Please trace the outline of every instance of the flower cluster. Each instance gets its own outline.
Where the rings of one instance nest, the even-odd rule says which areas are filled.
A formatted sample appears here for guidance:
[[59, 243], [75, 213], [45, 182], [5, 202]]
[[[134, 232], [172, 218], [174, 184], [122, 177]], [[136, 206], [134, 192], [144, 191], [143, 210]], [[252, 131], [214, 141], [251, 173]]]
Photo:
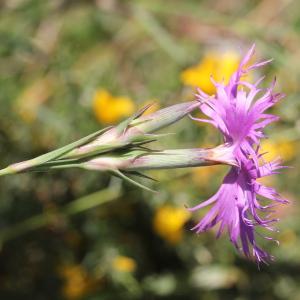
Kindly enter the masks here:
[[[277, 120], [277, 116], [264, 112], [278, 102], [284, 95], [273, 92], [275, 81], [265, 90], [258, 87], [263, 78], [252, 84], [241, 79], [251, 70], [265, 65], [271, 61], [265, 61], [249, 66], [249, 62], [254, 53], [253, 45], [240, 64], [237, 70], [231, 77], [228, 84], [213, 82], [216, 88], [216, 95], [210, 96], [199, 89], [196, 95], [200, 109], [209, 119], [195, 119], [202, 122], [208, 122], [218, 129], [224, 137], [224, 141], [231, 149], [238, 163], [238, 166], [232, 166], [229, 172], [225, 177], [220, 188], [214, 196], [189, 210], [194, 211], [200, 209], [213, 203], [213, 205], [206, 215], [193, 229], [198, 233], [205, 231], [219, 224], [217, 237], [227, 230], [232, 243], [249, 258], [253, 258], [258, 262], [266, 262], [272, 259], [272, 256], [258, 246], [255, 236], [258, 225], [268, 230], [275, 230], [272, 226], [277, 220], [271, 217], [272, 209], [275, 205], [287, 203], [273, 188], [264, 186], [256, 179], [278, 173], [278, 169], [283, 168], [279, 159], [269, 162], [264, 162], [263, 155], [260, 151], [260, 140], [265, 137], [263, 130], [265, 126]], [[272, 203], [264, 206], [258, 196], [269, 199]], [[267, 213], [267, 217], [261, 217], [262, 213]], [[264, 238], [273, 239], [268, 237]]]

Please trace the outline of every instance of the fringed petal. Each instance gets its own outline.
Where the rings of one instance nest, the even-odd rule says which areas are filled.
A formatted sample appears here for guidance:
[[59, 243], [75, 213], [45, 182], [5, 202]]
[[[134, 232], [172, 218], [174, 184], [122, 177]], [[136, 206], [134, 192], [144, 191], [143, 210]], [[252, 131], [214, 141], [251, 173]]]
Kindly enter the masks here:
[[[196, 96], [200, 103], [199, 108], [209, 119], [194, 119], [198, 121], [210, 123], [222, 133], [225, 142], [232, 145], [232, 150], [238, 165], [231, 168], [217, 193], [213, 197], [188, 210], [195, 211], [209, 205], [213, 205], [208, 212], [193, 229], [198, 233], [205, 231], [219, 224], [217, 237], [227, 231], [231, 241], [238, 250], [243, 252], [246, 257], [255, 259], [258, 264], [262, 262], [266, 263], [274, 258], [258, 246], [255, 239], [256, 227], [259, 226], [271, 231], [275, 230], [271, 225], [279, 220], [271, 217], [272, 209], [279, 204], [284, 204], [288, 201], [281, 197], [274, 188], [267, 187], [258, 182], [257, 179], [266, 176], [277, 174], [280, 169], [285, 168], [279, 159], [268, 162], [262, 162], [264, 153], [260, 153], [259, 143], [261, 138], [265, 137], [263, 130], [266, 126], [280, 118], [264, 112], [277, 103], [284, 95], [278, 93], [273, 93], [276, 79], [267, 89], [257, 88], [264, 78], [260, 78], [254, 85], [241, 79], [241, 77], [251, 70], [267, 65], [271, 60], [264, 61], [247, 66], [254, 53], [255, 45], [253, 45], [242, 60], [237, 70], [231, 77], [228, 84], [218, 83], [211, 79], [216, 88], [216, 96], [209, 96], [200, 90]], [[270, 200], [272, 204], [261, 206], [259, 196]], [[264, 94], [256, 98], [264, 89]], [[265, 237], [271, 240], [273, 238]]]

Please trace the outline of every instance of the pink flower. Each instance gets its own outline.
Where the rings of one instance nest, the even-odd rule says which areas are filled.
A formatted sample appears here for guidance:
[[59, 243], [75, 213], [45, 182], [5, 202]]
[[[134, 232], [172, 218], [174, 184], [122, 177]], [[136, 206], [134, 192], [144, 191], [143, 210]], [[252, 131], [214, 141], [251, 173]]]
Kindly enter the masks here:
[[[231, 241], [238, 250], [243, 252], [247, 258], [254, 258], [258, 263], [270, 261], [273, 257], [257, 245], [256, 236], [256, 227], [260, 226], [268, 230], [274, 231], [272, 224], [278, 220], [271, 217], [272, 209], [275, 205], [288, 203], [273, 188], [265, 186], [257, 181], [258, 178], [275, 174], [283, 167], [279, 159], [271, 162], [264, 162], [259, 147], [261, 138], [265, 137], [263, 130], [266, 125], [278, 120], [277, 116], [265, 113], [266, 110], [276, 104], [284, 95], [273, 92], [275, 81], [265, 90], [258, 87], [263, 78], [252, 84], [240, 79], [249, 71], [265, 65], [271, 61], [264, 61], [247, 67], [249, 60], [253, 55], [255, 46], [253, 45], [241, 62], [236, 72], [232, 75], [228, 84], [213, 82], [216, 87], [216, 95], [210, 96], [199, 89], [196, 97], [200, 104], [200, 109], [209, 119], [194, 119], [198, 121], [210, 123], [222, 133], [225, 143], [230, 146], [239, 166], [233, 166], [225, 177], [221, 187], [214, 196], [189, 210], [194, 211], [211, 204], [213, 205], [206, 215], [193, 229], [198, 233], [208, 230], [218, 224], [219, 226], [217, 236], [221, 235], [224, 231], [228, 232]], [[271, 203], [265, 206], [261, 205], [261, 197], [269, 199]], [[269, 237], [265, 239], [274, 239]]]

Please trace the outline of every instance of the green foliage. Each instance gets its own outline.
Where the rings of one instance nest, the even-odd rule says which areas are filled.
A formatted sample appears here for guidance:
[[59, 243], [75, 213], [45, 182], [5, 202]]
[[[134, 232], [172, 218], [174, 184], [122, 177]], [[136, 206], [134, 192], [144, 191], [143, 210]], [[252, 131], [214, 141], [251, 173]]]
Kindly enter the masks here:
[[[285, 163], [295, 167], [284, 171], [272, 182], [293, 203], [278, 211], [280, 232], [273, 235], [281, 241], [280, 247], [266, 240], [265, 247], [278, 258], [273, 264], [257, 269], [256, 265], [241, 258], [225, 236], [216, 241], [213, 232], [197, 236], [189, 230], [200, 216], [192, 216], [182, 229], [183, 237], [174, 244], [159, 235], [153, 225], [156, 213], [166, 204], [183, 208], [207, 198], [215, 192], [225, 171], [223, 167], [203, 168], [208, 172], [191, 170], [153, 171], [146, 173], [160, 181], [152, 186], [158, 193], [149, 193], [105, 174], [82, 170], [55, 170], [49, 174], [25, 174], [0, 178], [0, 298], [8, 300], [31, 299], [83, 299], [87, 300], [110, 299], [205, 299], [299, 299], [300, 233], [298, 194], [300, 190], [298, 181], [300, 164], [298, 152], [299, 138], [299, 82], [300, 76], [299, 51], [299, 1], [247, 1], [113, 0], [78, 1], [3, 0], [0, 4], [0, 142], [1, 168], [12, 163], [32, 158], [71, 142], [107, 126], [98, 122], [94, 115], [92, 103], [94, 92], [102, 87], [117, 95], [125, 95], [133, 99], [138, 108], [142, 108], [148, 100], [157, 99], [161, 107], [193, 99], [193, 89], [182, 85], [179, 74], [187, 67], [197, 64], [203, 55], [212, 49], [245, 49], [256, 41], [258, 55], [264, 58], [274, 57], [274, 63], [267, 70], [268, 79], [277, 76], [279, 89], [287, 93], [287, 98], [275, 110], [283, 119], [269, 129], [268, 134], [276, 143], [293, 145], [294, 152], [287, 157]], [[162, 148], [185, 148], [220, 144], [219, 139], [209, 125], [200, 126], [187, 118], [174, 125], [175, 134], [159, 139]]]

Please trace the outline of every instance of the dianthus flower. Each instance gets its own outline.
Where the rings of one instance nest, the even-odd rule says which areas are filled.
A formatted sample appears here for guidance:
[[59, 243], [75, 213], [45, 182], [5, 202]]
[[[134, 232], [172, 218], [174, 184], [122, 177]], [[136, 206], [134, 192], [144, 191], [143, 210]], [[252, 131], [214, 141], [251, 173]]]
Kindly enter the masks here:
[[[216, 88], [216, 95], [210, 96], [199, 89], [196, 95], [200, 109], [209, 119], [195, 119], [202, 122], [208, 122], [218, 129], [224, 137], [224, 141], [231, 149], [238, 164], [237, 166], [233, 166], [225, 177], [220, 188], [214, 196], [189, 210], [194, 211], [213, 204], [209, 211], [193, 229], [198, 233], [208, 230], [218, 224], [217, 238], [225, 231], [229, 233], [230, 240], [238, 250], [244, 253], [246, 257], [255, 259], [258, 263], [262, 262], [266, 263], [274, 258], [257, 245], [256, 234], [257, 225], [273, 232], [273, 223], [279, 220], [270, 217], [274, 205], [287, 203], [287, 201], [278, 194], [274, 188], [265, 186], [256, 180], [259, 178], [275, 174], [283, 167], [279, 158], [270, 162], [264, 162], [263, 155], [260, 151], [260, 140], [265, 137], [263, 130], [266, 125], [278, 120], [277, 116], [264, 112], [278, 102], [284, 95], [273, 92], [275, 80], [268, 89], [262, 89], [258, 87], [263, 78], [253, 84], [243, 81], [242, 77], [252, 70], [265, 65], [271, 61], [265, 61], [249, 66], [249, 62], [254, 53], [254, 44], [241, 62], [237, 70], [231, 77], [228, 84], [213, 82]], [[267, 205], [263, 205], [261, 197], [272, 201]], [[264, 238], [272, 240], [271, 236]]]

